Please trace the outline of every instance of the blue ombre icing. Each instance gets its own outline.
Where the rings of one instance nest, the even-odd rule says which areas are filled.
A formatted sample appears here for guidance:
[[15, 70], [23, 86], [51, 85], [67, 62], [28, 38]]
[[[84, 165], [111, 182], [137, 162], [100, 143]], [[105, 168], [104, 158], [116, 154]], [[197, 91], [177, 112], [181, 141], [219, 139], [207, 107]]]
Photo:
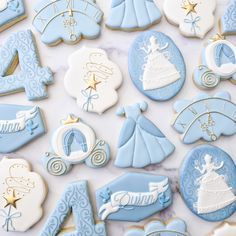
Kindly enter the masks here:
[[41, 0], [39, 4], [35, 7], [36, 15], [33, 21], [33, 24], [38, 31], [42, 34], [41, 41], [48, 45], [56, 45], [62, 41], [66, 43], [73, 44], [78, 42], [82, 38], [92, 39], [97, 38], [100, 34], [101, 28], [100, 24], [103, 17], [103, 13], [96, 4], [94, 0], [57, 0], [53, 1], [47, 0]]
[[180, 169], [180, 192], [188, 208], [195, 214], [204, 220], [213, 222], [225, 220], [233, 214], [236, 210], [236, 167], [234, 162], [230, 156], [220, 148], [209, 145], [201, 145], [189, 151]]
[[118, 147], [118, 151], [116, 159], [115, 164], [118, 167], [124, 168], [128, 167], [141, 168], [152, 164], [156, 164], [162, 161], [174, 152], [175, 148], [174, 146], [156, 126], [152, 122], [142, 115], [142, 112], [146, 111], [148, 106], [146, 102], [141, 102], [143, 103], [138, 103], [118, 109], [117, 115], [126, 117], [126, 120], [120, 133], [120, 135]]
[[222, 135], [228, 136], [236, 134], [236, 106], [231, 100], [230, 94], [227, 92], [221, 92], [212, 97], [207, 94], [202, 93], [192, 100], [183, 100], [177, 101], [174, 105], [174, 109], [176, 113], [172, 125], [175, 130], [181, 134], [182, 141], [186, 144], [190, 144], [202, 139], [206, 141], [211, 142], [216, 141]]
[[225, 11], [221, 19], [221, 27], [222, 33], [227, 35], [228, 34], [236, 34], [236, 20], [235, 16], [236, 12], [236, 0], [231, 0], [231, 2], [230, 4]]
[[97, 208], [99, 215], [100, 219], [104, 220], [106, 219], [110, 220], [127, 221], [137, 222], [147, 218], [158, 212], [163, 210], [168, 207], [172, 204], [172, 194], [169, 183], [168, 177], [141, 173], [126, 173], [112, 182], [107, 184], [101, 188], [96, 191], [96, 196]]
[[[92, 207], [89, 196], [88, 192], [87, 181], [78, 181], [72, 183], [68, 185], [60, 199], [55, 209], [51, 215], [48, 219], [40, 235], [41, 236], [56, 236], [59, 232], [60, 235], [73, 236], [78, 235], [85, 236], [106, 236], [106, 230], [104, 222], [95, 223], [94, 220]], [[75, 226], [73, 230], [64, 229], [65, 231], [63, 234], [63, 225], [65, 220], [69, 217], [70, 213], [72, 213], [74, 220]]]
[[106, 23], [107, 26], [112, 29], [118, 29], [130, 31], [148, 28], [149, 27], [154, 24], [157, 23], [161, 20], [162, 14], [153, 0], [112, 0], [111, 9], [111, 11], [108, 19]]
[[[26, 95], [29, 100], [38, 100], [47, 97], [46, 86], [53, 82], [53, 75], [51, 71], [48, 67], [41, 67], [39, 60], [37, 51], [32, 33], [29, 29], [25, 31], [20, 31], [11, 35], [5, 43], [0, 49], [0, 95], [6, 95], [10, 93], [14, 93], [20, 91], [25, 90]], [[19, 58], [20, 72], [11, 75], [10, 73], [14, 70], [17, 64], [17, 60]]]
[[41, 113], [39, 107], [25, 106], [13, 105], [1, 104], [0, 107], [0, 153], [9, 153], [14, 151], [45, 133], [45, 128]]
[[142, 93], [151, 99], [157, 101], [165, 101], [170, 99], [177, 95], [183, 86], [185, 81], [186, 75], [186, 69], [184, 59], [180, 51], [171, 38], [164, 34], [160, 32], [153, 31], [149, 31], [139, 35], [135, 40], [129, 51], [129, 57], [128, 62], [129, 72], [132, 80], [134, 84], [138, 89]]

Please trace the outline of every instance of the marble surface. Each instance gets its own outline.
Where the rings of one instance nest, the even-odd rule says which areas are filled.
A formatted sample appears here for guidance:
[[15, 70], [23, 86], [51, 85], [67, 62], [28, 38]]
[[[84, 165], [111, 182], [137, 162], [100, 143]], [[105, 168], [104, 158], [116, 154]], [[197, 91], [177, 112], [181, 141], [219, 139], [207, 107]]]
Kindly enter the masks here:
[[[2, 97], [0, 102], [5, 103], [27, 105], [37, 105], [41, 107], [44, 113], [48, 131], [47, 134], [14, 153], [8, 155], [12, 157], [19, 157], [24, 158], [31, 162], [34, 170], [42, 175], [47, 182], [49, 191], [47, 198], [44, 204], [44, 216], [32, 229], [22, 235], [29, 236], [38, 235], [44, 224], [48, 216], [52, 211], [62, 192], [69, 182], [80, 179], [88, 179], [90, 190], [94, 208], [95, 211], [95, 204], [94, 191], [118, 176], [127, 171], [136, 171], [133, 169], [119, 169], [114, 166], [114, 159], [117, 151], [116, 147], [120, 129], [125, 119], [116, 116], [115, 112], [119, 105], [128, 104], [144, 100], [148, 102], [149, 108], [145, 115], [155, 123], [176, 146], [176, 150], [173, 155], [166, 160], [160, 165], [154, 165], [139, 171], [157, 174], [163, 174], [167, 175], [171, 178], [174, 195], [174, 204], [168, 209], [152, 217], [164, 220], [177, 216], [182, 218], [187, 222], [189, 231], [192, 236], [204, 236], [213, 230], [217, 223], [208, 223], [193, 215], [185, 205], [178, 192], [178, 168], [187, 152], [193, 147], [203, 142], [192, 145], [185, 145], [181, 143], [179, 136], [170, 125], [173, 115], [173, 110], [172, 105], [177, 99], [188, 98], [192, 98], [201, 91], [193, 84], [192, 77], [192, 73], [198, 63], [202, 47], [206, 39], [202, 40], [184, 38], [179, 32], [177, 28], [171, 25], [163, 18], [161, 23], [152, 27], [151, 29], [161, 31], [172, 37], [182, 52], [187, 64], [187, 80], [184, 87], [177, 97], [167, 102], [162, 103], [158, 102], [153, 102], [138, 92], [132, 83], [128, 73], [127, 64], [127, 52], [134, 39], [140, 32], [128, 33], [117, 31], [113, 31], [106, 28], [103, 20], [103, 28], [101, 38], [94, 40], [83, 40], [75, 46], [61, 44], [55, 47], [49, 47], [40, 42], [40, 36], [33, 27], [31, 23], [34, 16], [33, 8], [36, 1], [26, 0], [27, 8], [28, 18], [0, 34], [0, 44], [13, 32], [18, 30], [30, 28], [35, 34], [38, 47], [43, 65], [50, 66], [55, 74], [55, 83], [48, 88], [49, 98], [45, 100], [37, 102], [27, 102], [24, 92]], [[119, 90], [120, 99], [118, 104], [101, 116], [93, 114], [82, 112], [73, 99], [66, 94], [63, 84], [64, 75], [68, 68], [67, 59], [69, 55], [84, 45], [103, 48], [107, 51], [111, 59], [119, 65], [122, 70], [124, 78], [124, 82], [122, 86]], [[41, 165], [40, 161], [45, 152], [50, 150], [50, 139], [54, 131], [59, 125], [62, 118], [66, 117], [69, 112], [79, 116], [94, 128], [98, 136], [108, 141], [111, 146], [112, 156], [112, 160], [106, 168], [95, 170], [82, 165], [76, 165], [68, 175], [61, 177], [56, 177], [52, 176], [45, 171]], [[236, 136], [230, 137], [223, 137], [214, 144], [228, 152], [236, 162], [236, 146], [232, 144], [236, 142]], [[133, 225], [132, 223], [116, 222], [107, 222], [108, 235], [117, 236], [121, 236], [127, 227]], [[217, 88], [209, 92], [209, 94], [214, 94], [219, 91], [224, 90], [231, 92], [233, 101], [236, 102], [236, 94], [234, 85], [227, 81], [221, 83]], [[105, 13], [105, 21], [107, 19], [111, 1], [103, 0], [96, 0]], [[218, 0], [216, 15], [218, 20], [225, 8], [229, 0]], [[13, 236], [18, 233], [6, 233], [0, 229], [0, 236]], [[236, 36], [232, 36], [227, 38], [236, 44]], [[231, 221], [236, 221], [236, 213], [228, 220]], [[206, 37], [212, 36], [218, 29], [214, 29]], [[157, 0], [158, 4], [162, 6], [164, 0]], [[73, 220], [68, 220], [67, 225], [73, 225]], [[143, 225], [148, 219], [138, 224]]]

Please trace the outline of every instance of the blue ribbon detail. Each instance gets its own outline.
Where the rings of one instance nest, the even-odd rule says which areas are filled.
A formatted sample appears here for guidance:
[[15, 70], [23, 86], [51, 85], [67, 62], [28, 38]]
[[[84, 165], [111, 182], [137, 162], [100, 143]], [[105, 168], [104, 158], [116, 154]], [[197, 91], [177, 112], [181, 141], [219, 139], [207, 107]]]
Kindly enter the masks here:
[[31, 134], [29, 135], [33, 135], [35, 129], [37, 129], [39, 125], [38, 124], [34, 124], [33, 120], [28, 120], [26, 124], [26, 127], [27, 131]]
[[92, 94], [92, 89], [90, 89], [89, 94], [87, 90], [82, 90], [81, 92], [83, 96], [87, 98], [87, 100], [83, 105], [83, 109], [87, 111], [88, 111], [90, 106], [91, 106], [92, 110], [93, 109], [93, 105], [92, 100], [100, 98], [99, 97], [99, 95], [97, 94]]
[[101, 192], [99, 196], [102, 198], [103, 203], [106, 203], [110, 200], [112, 192], [111, 191], [108, 187], [104, 192]]
[[191, 24], [191, 31], [194, 31], [195, 35], [196, 33], [196, 29], [198, 28], [199, 30], [199, 26], [196, 24], [201, 20], [200, 16], [198, 16], [194, 18], [193, 17], [191, 14], [191, 19], [184, 19], [184, 22], [190, 24]]
[[166, 196], [165, 192], [161, 193], [160, 193], [158, 197], [159, 203], [160, 203], [162, 207], [164, 207], [166, 203], [170, 200], [170, 198]]
[[5, 221], [3, 225], [2, 226], [4, 230], [5, 228], [7, 232], [8, 231], [10, 230], [8, 229], [15, 230], [14, 226], [13, 225], [13, 219], [15, 219], [21, 217], [21, 213], [20, 212], [16, 212], [11, 214], [10, 211], [11, 213], [11, 208], [9, 208], [9, 212], [7, 213], [5, 210], [1, 209], [0, 210], [1, 213], [0, 216], [5, 218]]

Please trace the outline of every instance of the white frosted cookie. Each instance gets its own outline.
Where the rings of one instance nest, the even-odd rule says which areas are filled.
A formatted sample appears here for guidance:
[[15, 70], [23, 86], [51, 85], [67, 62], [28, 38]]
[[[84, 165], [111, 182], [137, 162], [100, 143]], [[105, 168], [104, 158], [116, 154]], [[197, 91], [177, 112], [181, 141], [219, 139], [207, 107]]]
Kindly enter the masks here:
[[214, 231], [210, 236], [235, 236], [236, 234], [236, 225], [235, 223], [231, 223], [225, 222], [222, 224], [216, 229]]

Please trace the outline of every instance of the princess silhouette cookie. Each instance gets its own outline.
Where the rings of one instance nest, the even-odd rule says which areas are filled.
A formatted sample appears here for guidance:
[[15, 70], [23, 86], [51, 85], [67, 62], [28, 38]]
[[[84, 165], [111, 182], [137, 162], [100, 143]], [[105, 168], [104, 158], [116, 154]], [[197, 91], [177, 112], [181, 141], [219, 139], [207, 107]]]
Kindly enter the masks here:
[[186, 204], [192, 212], [201, 218], [208, 221], [221, 221], [231, 216], [236, 211], [236, 171], [235, 164], [231, 157], [227, 153], [220, 149], [220, 148], [208, 145], [202, 145], [195, 148], [188, 153], [180, 169], [180, 188], [181, 194]]
[[231, 41], [226, 40], [224, 36], [218, 34], [211, 40], [203, 50], [202, 55], [201, 63], [198, 67], [194, 72], [193, 78], [196, 85], [200, 88], [207, 89], [211, 89], [217, 86], [221, 81], [230, 80], [231, 82], [236, 84], [236, 46], [230, 42]]
[[187, 37], [191, 37], [204, 38], [207, 32], [213, 28], [215, 20], [214, 12], [216, 7], [216, 0], [203, 0], [205, 1], [197, 0], [165, 0], [163, 8], [165, 15], [170, 23], [174, 25], [179, 26], [180, 33]]
[[136, 38], [133, 44], [130, 49], [129, 54], [129, 59], [128, 63], [129, 71], [131, 78], [134, 84], [138, 89], [138, 90], [151, 99], [158, 101], [165, 101], [170, 99], [177, 95], [181, 89], [184, 84], [186, 76], [186, 72], [185, 63], [182, 55], [180, 51], [173, 41], [166, 35], [162, 33], [153, 31], [149, 31], [141, 34]]
[[83, 123], [80, 119], [70, 115], [66, 119], [62, 121], [62, 125], [54, 133], [52, 139], [52, 152], [47, 152], [45, 156], [42, 160], [44, 166], [49, 173], [53, 175], [58, 176], [63, 175], [68, 173], [72, 167], [72, 165], [84, 163], [88, 166], [92, 168], [100, 168], [105, 166], [108, 162], [110, 158], [110, 149], [108, 144], [104, 140], [100, 140], [96, 139], [95, 132], [87, 125]]
[[108, 19], [106, 23], [107, 27], [111, 28], [112, 29], [116, 29], [128, 31], [140, 30], [145, 29], [156, 23], [160, 22], [161, 20], [162, 15], [159, 9], [154, 0], [112, 0], [111, 9], [111, 11]]
[[117, 110], [117, 115], [127, 117], [125, 122], [120, 133], [119, 141], [118, 146], [118, 152], [116, 158], [115, 164], [117, 167], [124, 168], [131, 167], [138, 168], [142, 168], [152, 164], [156, 164], [161, 162], [174, 152], [175, 148], [174, 146], [156, 126], [152, 122], [142, 115], [142, 112], [145, 112], [147, 110], [148, 106], [146, 102], [142, 102], [120, 108]]
[[56, 45], [63, 41], [64, 42], [70, 44], [74, 44], [78, 42], [81, 38], [91, 39], [95, 39], [100, 35], [101, 29], [100, 23], [102, 22], [103, 12], [99, 8], [94, 0], [41, 0], [35, 9], [37, 15], [34, 17], [33, 24], [37, 30], [42, 34], [41, 38], [42, 42], [50, 46]]

